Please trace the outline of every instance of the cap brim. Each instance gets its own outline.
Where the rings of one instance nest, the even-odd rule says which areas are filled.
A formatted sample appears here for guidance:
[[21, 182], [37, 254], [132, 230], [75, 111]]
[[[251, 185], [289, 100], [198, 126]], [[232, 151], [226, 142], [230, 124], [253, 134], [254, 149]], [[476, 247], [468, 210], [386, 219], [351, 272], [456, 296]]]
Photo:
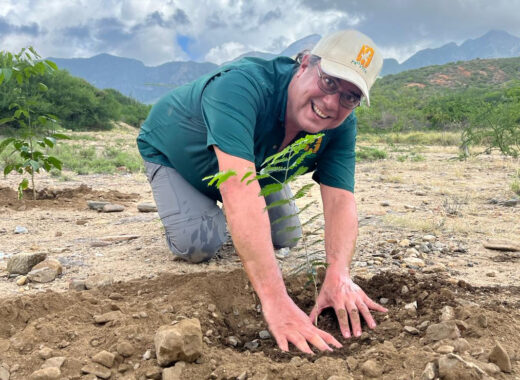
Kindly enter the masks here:
[[357, 72], [349, 68], [342, 64], [322, 58], [320, 61], [320, 65], [323, 72], [330, 76], [332, 76], [344, 80], [353, 84], [360, 89], [363, 95], [366, 99], [367, 106], [370, 106], [369, 96], [369, 92], [365, 80]]

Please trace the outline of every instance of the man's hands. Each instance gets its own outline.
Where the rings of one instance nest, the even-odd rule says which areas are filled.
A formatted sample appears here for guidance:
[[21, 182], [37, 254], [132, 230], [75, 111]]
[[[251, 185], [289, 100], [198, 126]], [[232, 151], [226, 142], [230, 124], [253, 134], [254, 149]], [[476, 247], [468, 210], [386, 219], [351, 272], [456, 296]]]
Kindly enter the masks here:
[[358, 285], [354, 283], [346, 273], [329, 268], [328, 270], [316, 304], [309, 317], [312, 322], [316, 321], [319, 314], [326, 308], [331, 307], [335, 310], [339, 323], [342, 334], [346, 339], [352, 335], [359, 337], [362, 333], [361, 328], [360, 313], [365, 320], [370, 329], [375, 328], [376, 324], [369, 310], [374, 310], [387, 313], [387, 309], [371, 300]]
[[313, 353], [307, 342], [309, 342], [321, 351], [332, 351], [330, 344], [340, 349], [342, 346], [333, 336], [326, 332], [315, 327], [304, 312], [296, 306], [290, 297], [286, 295], [284, 295], [262, 303], [263, 314], [268, 324], [269, 328], [281, 350], [288, 351], [288, 343], [290, 342], [303, 352], [309, 354]]

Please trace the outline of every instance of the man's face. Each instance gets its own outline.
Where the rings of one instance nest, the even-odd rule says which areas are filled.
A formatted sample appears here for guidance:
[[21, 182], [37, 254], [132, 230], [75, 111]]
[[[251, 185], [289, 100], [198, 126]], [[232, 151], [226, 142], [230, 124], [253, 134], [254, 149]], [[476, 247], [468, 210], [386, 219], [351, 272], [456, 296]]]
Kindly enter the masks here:
[[[318, 85], [319, 78], [317, 65], [310, 66], [308, 63], [309, 56], [305, 56], [289, 87], [286, 119], [288, 124], [294, 128], [311, 133], [317, 133], [329, 129], [336, 128], [349, 116], [353, 109], [345, 108], [339, 104], [340, 93], [331, 94], [327, 94], [322, 91]], [[348, 82], [335, 78], [341, 92], [361, 95], [360, 90], [354, 85]]]

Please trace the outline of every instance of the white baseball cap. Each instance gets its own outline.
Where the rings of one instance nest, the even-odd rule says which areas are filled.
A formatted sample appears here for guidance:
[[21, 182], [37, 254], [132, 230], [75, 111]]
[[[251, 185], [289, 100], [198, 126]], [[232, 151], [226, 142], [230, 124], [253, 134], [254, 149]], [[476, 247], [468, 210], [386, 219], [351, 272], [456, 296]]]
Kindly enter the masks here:
[[374, 83], [383, 65], [383, 58], [379, 50], [371, 39], [365, 35], [355, 30], [343, 30], [323, 37], [315, 46], [310, 53], [321, 58], [320, 64], [322, 71], [328, 75], [347, 81], [355, 85], [359, 88], [366, 99], [368, 107], [370, 106], [369, 95], [369, 90]]

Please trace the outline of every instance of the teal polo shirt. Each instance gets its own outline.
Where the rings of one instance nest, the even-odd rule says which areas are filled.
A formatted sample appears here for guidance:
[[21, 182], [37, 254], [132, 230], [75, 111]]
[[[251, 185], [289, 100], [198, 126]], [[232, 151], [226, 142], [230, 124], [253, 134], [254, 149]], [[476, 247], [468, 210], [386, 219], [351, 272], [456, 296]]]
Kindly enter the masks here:
[[[136, 142], [143, 160], [174, 168], [194, 187], [212, 199], [221, 200], [220, 192], [214, 186], [210, 187], [201, 179], [218, 172], [218, 162], [212, 146], [216, 144], [223, 152], [254, 162], [258, 172], [265, 159], [278, 151], [285, 135], [284, 125], [288, 85], [297, 67], [295, 61], [287, 57], [279, 57], [272, 60], [265, 60], [257, 58], [246, 58], [225, 66], [190, 83], [172, 90], [154, 105], [142, 126]], [[309, 171], [314, 171], [313, 178], [317, 182], [354, 192], [356, 118], [353, 112], [339, 127], [325, 131], [322, 139], [314, 144], [313, 151], [302, 163]], [[305, 136], [303, 131], [295, 139]], [[269, 181], [261, 181], [262, 186]]]

